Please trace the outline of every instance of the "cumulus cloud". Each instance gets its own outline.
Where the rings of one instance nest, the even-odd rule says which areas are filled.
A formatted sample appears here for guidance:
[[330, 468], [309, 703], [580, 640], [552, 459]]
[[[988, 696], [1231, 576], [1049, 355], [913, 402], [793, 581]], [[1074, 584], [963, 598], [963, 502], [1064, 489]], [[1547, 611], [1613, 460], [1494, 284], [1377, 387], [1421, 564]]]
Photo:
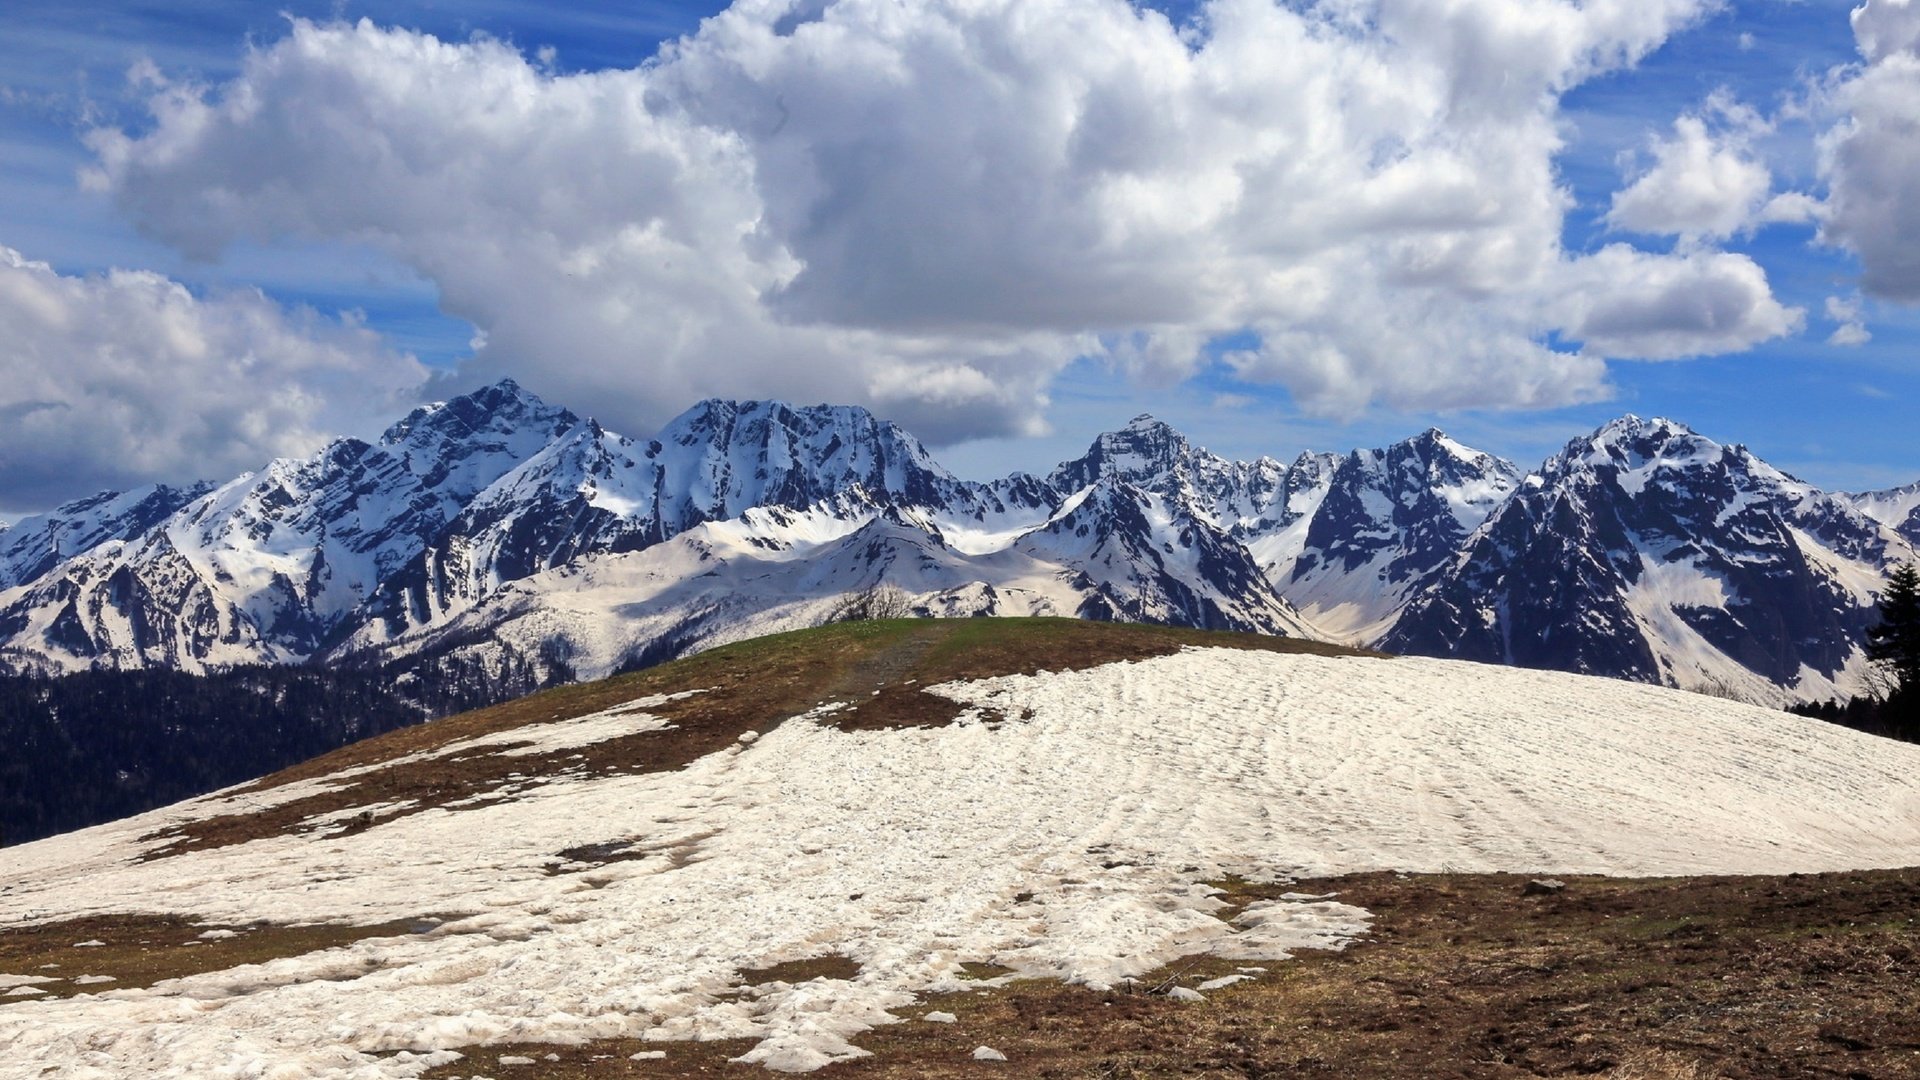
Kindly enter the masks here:
[[1859, 50], [1868, 62], [1876, 63], [1903, 53], [1913, 53], [1920, 42], [1920, 11], [1908, 0], [1868, 0], [1851, 11], [1851, 22]]
[[1752, 154], [1744, 125], [1718, 131], [1710, 130], [1705, 116], [1690, 113], [1675, 120], [1673, 138], [1652, 141], [1653, 164], [1628, 187], [1613, 196], [1607, 220], [1613, 228], [1642, 233], [1725, 238], [1744, 228], [1757, 216], [1773, 185], [1769, 168]]
[[447, 42], [399, 29], [296, 21], [287, 37], [251, 52], [236, 80], [215, 88], [156, 82], [143, 132], [96, 131], [93, 182], [154, 234], [192, 254], [211, 257], [238, 237], [302, 236], [379, 245], [438, 283], [446, 310], [475, 323], [485, 340], [463, 379], [510, 371], [541, 391], [641, 432], [704, 393], [872, 403], [937, 439], [1037, 429], [1053, 375], [1089, 354], [1161, 382], [1191, 374], [1210, 339], [1253, 330], [1261, 344], [1231, 359], [1243, 378], [1284, 382], [1310, 410], [1557, 405], [1606, 393], [1605, 358], [1740, 350], [1793, 323], [1750, 260], [1637, 254], [1635, 282], [1606, 274], [1612, 255], [1571, 255], [1558, 242], [1570, 199], [1555, 177], [1559, 96], [1585, 79], [1632, 64], [1711, 6], [1710, 0], [1457, 0], [1331, 0], [1311, 5], [1213, 0], [1189, 29], [1121, 0], [741, 0], [637, 70], [560, 74], [498, 41]]
[[1872, 336], [1865, 326], [1863, 303], [1858, 296], [1843, 299], [1837, 296], [1828, 296], [1825, 302], [1825, 311], [1828, 319], [1839, 324], [1826, 341], [1830, 344], [1841, 346], [1858, 346], [1870, 341]]
[[427, 376], [424, 367], [385, 348], [375, 334], [350, 320], [329, 319], [307, 310], [287, 310], [251, 290], [201, 298], [157, 273], [117, 271], [88, 278], [64, 275], [0, 246], [0, 507], [34, 509], [83, 492], [161, 480], [222, 479], [279, 455], [307, 453], [338, 431], [358, 429], [401, 406]]
[[1920, 127], [1914, 120], [1920, 113], [1920, 6], [1904, 0], [1869, 0], [1853, 11], [1852, 24], [1864, 65], [1843, 73], [1830, 95], [1846, 117], [1822, 139], [1822, 170], [1830, 190], [1822, 238], [1856, 251], [1862, 264], [1861, 286], [1869, 293], [1905, 302], [1920, 302]]
[[1802, 310], [1783, 306], [1771, 296], [1764, 270], [1747, 255], [1701, 249], [1663, 258], [1617, 244], [1602, 249], [1567, 275], [1568, 291], [1556, 306], [1569, 331], [1599, 353], [1653, 360], [1671, 360], [1749, 348], [1764, 341], [1798, 331], [1805, 321]]

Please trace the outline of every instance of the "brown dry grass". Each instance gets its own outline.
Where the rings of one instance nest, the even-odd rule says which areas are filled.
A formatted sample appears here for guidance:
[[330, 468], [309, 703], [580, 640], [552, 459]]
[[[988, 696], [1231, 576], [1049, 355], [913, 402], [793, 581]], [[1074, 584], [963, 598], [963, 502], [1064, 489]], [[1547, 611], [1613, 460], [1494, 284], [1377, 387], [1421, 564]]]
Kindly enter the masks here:
[[[150, 986], [162, 981], [344, 946], [363, 939], [421, 932], [437, 924], [432, 921], [408, 921], [366, 926], [321, 925], [291, 926], [263, 923], [220, 927], [175, 916], [137, 915], [104, 915], [0, 930], [0, 973], [55, 977], [59, 982], [36, 984], [45, 994], [19, 999], [0, 998], [0, 1004]], [[231, 930], [236, 937], [206, 941], [201, 935], [210, 930]], [[85, 984], [72, 981], [81, 976], [109, 976], [113, 981]], [[80, 947], [78, 943], [95, 941], [101, 945]]]

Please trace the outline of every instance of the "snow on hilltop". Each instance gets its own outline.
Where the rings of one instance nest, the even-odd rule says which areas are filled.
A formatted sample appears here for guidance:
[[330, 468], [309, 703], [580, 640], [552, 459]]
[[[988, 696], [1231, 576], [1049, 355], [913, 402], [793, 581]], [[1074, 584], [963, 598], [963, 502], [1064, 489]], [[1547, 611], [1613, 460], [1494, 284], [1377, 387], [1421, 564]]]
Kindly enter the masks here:
[[[707, 683], [579, 717], [541, 716], [520, 746], [493, 736], [246, 792], [221, 793], [127, 821], [0, 852], [0, 924], [22, 925], [103, 912], [174, 912], [217, 924], [452, 918], [437, 929], [126, 990], [0, 1005], [0, 1074], [84, 1062], [89, 1076], [401, 1077], [505, 1041], [757, 1038], [745, 1061], [802, 1071], [861, 1054], [859, 1036], [926, 993], [960, 988], [961, 964], [975, 962], [1102, 987], [1190, 953], [1279, 960], [1300, 947], [1336, 948], [1366, 931], [1368, 914], [1325, 897], [1273, 901], [1225, 922], [1208, 881], [1234, 874], [1266, 879], [1377, 869], [1642, 874], [1781, 872], [1910, 865], [1920, 860], [1920, 750], [1777, 712], [1644, 685], [1459, 662], [1189, 648], [1137, 661], [945, 683], [931, 691], [962, 710], [947, 726], [873, 730], [837, 721], [908, 687], [828, 703], [752, 737], [723, 740], [678, 771], [629, 774], [593, 766], [594, 740], [674, 736], [679, 708], [718, 708], [766, 681], [709, 666], [687, 669]], [[372, 828], [348, 828], [354, 805], [246, 842], [158, 856], [153, 833], [232, 813], [267, 813], [409, 764], [454, 772], [495, 756], [506, 786], [444, 806], [368, 805]], [[737, 993], [740, 971], [837, 953], [859, 973]], [[631, 857], [588, 867], [559, 854], [624, 844]], [[973, 620], [908, 631], [952, 642]]]

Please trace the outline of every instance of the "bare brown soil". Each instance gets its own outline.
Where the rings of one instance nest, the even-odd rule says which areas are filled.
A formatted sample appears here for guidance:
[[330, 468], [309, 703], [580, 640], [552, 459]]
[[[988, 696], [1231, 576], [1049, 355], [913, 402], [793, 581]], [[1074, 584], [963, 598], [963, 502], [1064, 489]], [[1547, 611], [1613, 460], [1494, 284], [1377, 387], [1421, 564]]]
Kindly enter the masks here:
[[740, 970], [739, 975], [743, 986], [757, 986], [774, 982], [799, 983], [818, 978], [848, 981], [856, 978], [862, 969], [856, 961], [839, 954], [829, 954], [821, 957], [786, 962], [762, 968]]
[[[0, 973], [53, 977], [60, 981], [35, 984], [44, 994], [18, 998], [0, 998], [0, 1008], [10, 1003], [150, 986], [161, 981], [344, 946], [363, 939], [423, 932], [438, 924], [429, 920], [362, 926], [324, 925], [290, 926], [264, 923], [221, 927], [172, 916], [140, 915], [105, 915], [0, 930]], [[81, 983], [72, 981], [83, 976], [108, 976], [112, 981]], [[233, 937], [202, 938], [209, 931], [231, 931]]]
[[[754, 639], [631, 675], [555, 690], [366, 740], [256, 781], [230, 796], [235, 812], [178, 824], [150, 835], [150, 859], [228, 846], [264, 837], [313, 833], [317, 815], [336, 815], [328, 836], [352, 835], [430, 808], [457, 810], [559, 778], [675, 770], [735, 743], [746, 732], [764, 733], [792, 717], [829, 701], [849, 704], [836, 721], [847, 730], [948, 724], [961, 710], [954, 702], [921, 692], [923, 687], [955, 679], [1085, 668], [1108, 662], [1169, 654], [1188, 644], [1349, 656], [1354, 650], [1291, 639], [1061, 619], [980, 619], [862, 622]], [[588, 715], [649, 695], [702, 691], [648, 710], [672, 725], [579, 748], [521, 756], [500, 756], [512, 743], [421, 761], [399, 762], [468, 739]], [[349, 779], [322, 792], [274, 806], [249, 805], [249, 795], [383, 761], [399, 763]]]
[[[1306, 952], [1289, 961], [1252, 965], [1191, 957], [1110, 993], [1037, 980], [931, 998], [899, 1014], [904, 1022], [856, 1038], [874, 1057], [828, 1067], [820, 1077], [947, 1078], [1311, 1077], [1413, 1080], [1594, 1076], [1623, 1080], [1685, 1080], [1825, 1077], [1891, 1080], [1920, 1073], [1920, 869], [1775, 878], [1572, 879], [1558, 896], [1521, 896], [1525, 878], [1503, 875], [1365, 875], [1279, 887], [1222, 883], [1237, 904], [1293, 890], [1334, 893], [1375, 913], [1373, 933], [1340, 953]], [[727, 1062], [751, 1048], [751, 1042], [659, 1043], [620, 1040], [575, 1047], [532, 1045], [487, 1047], [429, 1077], [504, 1076], [496, 1057], [516, 1053], [539, 1060], [525, 1075], [562, 1080], [620, 1077], [767, 1076], [763, 1070]], [[1208, 992], [1204, 1003], [1184, 1004], [1152, 991], [1198, 983], [1249, 966], [1266, 967], [1250, 981]], [[975, 1062], [969, 1055], [982, 1044], [1007, 1054], [1007, 1063]], [[934, 1009], [955, 1014], [953, 1025], [918, 1019]], [[664, 1051], [663, 1060], [631, 1061], [641, 1051]]]

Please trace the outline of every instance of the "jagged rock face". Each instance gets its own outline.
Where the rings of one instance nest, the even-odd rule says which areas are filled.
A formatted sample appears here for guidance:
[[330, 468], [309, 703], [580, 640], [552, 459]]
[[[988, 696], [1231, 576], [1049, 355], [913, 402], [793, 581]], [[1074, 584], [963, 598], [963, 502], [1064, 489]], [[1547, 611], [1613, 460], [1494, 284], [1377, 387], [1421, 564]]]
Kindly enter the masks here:
[[147, 532], [185, 505], [212, 490], [210, 484], [202, 483], [184, 487], [154, 485], [123, 492], [105, 492], [65, 504], [48, 513], [27, 518], [8, 528], [0, 526], [0, 592], [36, 581], [70, 559], [112, 541], [126, 540]]
[[404, 570], [389, 577], [368, 612], [380, 638], [396, 636], [453, 614], [497, 592], [504, 585], [585, 557], [647, 548], [706, 522], [733, 519], [755, 508], [805, 509], [852, 494], [866, 505], [973, 507], [977, 492], [942, 469], [915, 438], [859, 408], [839, 406], [795, 408], [780, 403], [713, 400], [701, 402], [668, 424], [659, 437], [643, 445], [606, 431], [589, 420], [529, 457], [473, 499]]
[[14, 648], [41, 649], [68, 664], [198, 667], [209, 663], [272, 662], [309, 656], [349, 625], [374, 589], [413, 560], [469, 502], [515, 464], [580, 422], [569, 411], [553, 408], [506, 381], [466, 397], [415, 410], [374, 443], [339, 439], [309, 459], [282, 459], [187, 503], [137, 538], [96, 547], [59, 568], [62, 619], [54, 624], [35, 616], [51, 595], [37, 588], [26, 596], [0, 595], [0, 628], [41, 626], [42, 640], [10, 633]]
[[1076, 614], [1085, 618], [1147, 622], [1287, 634], [1305, 634], [1308, 628], [1273, 590], [1246, 549], [1182, 504], [1181, 499], [1140, 489], [1110, 473], [1095, 481], [1072, 507], [1021, 540], [1020, 550], [1053, 563], [1077, 568], [1076, 586], [1086, 594]]
[[846, 406], [791, 407], [780, 403], [708, 400], [671, 422], [643, 451], [652, 490], [655, 538], [664, 539], [701, 523], [734, 518], [754, 506], [808, 507], [855, 488], [903, 506], [940, 506], [968, 500], [970, 488], [935, 463], [922, 444], [890, 422], [878, 420], [865, 410]]
[[[192, 563], [175, 548], [166, 530], [155, 528], [135, 543], [112, 541], [11, 595], [18, 598], [0, 609], [0, 640], [38, 642], [61, 655], [111, 667], [167, 666], [195, 672], [211, 665], [297, 660], [263, 637], [256, 626], [238, 613]], [[44, 657], [27, 650], [24, 657], [30, 661]]]
[[1218, 528], [1228, 529], [1257, 518], [1285, 492], [1289, 471], [1274, 459], [1264, 457], [1251, 462], [1230, 461], [1196, 446], [1172, 427], [1148, 415], [1140, 415], [1122, 430], [1099, 435], [1084, 457], [1060, 465], [1043, 483], [1056, 504], [1104, 480], [1118, 481], [1182, 503], [1188, 511]]
[[1463, 446], [1432, 429], [1417, 437], [1380, 450], [1356, 451], [1339, 460], [1324, 477], [1315, 469], [1318, 491], [1295, 550], [1278, 554], [1269, 570], [1282, 592], [1323, 629], [1364, 639], [1378, 633], [1380, 623], [1396, 614], [1412, 593], [1429, 583], [1454, 556], [1466, 538], [1511, 493], [1520, 480], [1520, 471], [1507, 461]]
[[1739, 690], [1743, 679], [1817, 692], [1832, 685], [1857, 658], [1860, 635], [1872, 615], [1869, 582], [1898, 553], [1896, 539], [1840, 499], [1827, 496], [1764, 463], [1739, 446], [1723, 446], [1671, 422], [1628, 417], [1570, 444], [1496, 511], [1442, 578], [1414, 600], [1382, 642], [1386, 649], [1596, 673], [1679, 685]]

